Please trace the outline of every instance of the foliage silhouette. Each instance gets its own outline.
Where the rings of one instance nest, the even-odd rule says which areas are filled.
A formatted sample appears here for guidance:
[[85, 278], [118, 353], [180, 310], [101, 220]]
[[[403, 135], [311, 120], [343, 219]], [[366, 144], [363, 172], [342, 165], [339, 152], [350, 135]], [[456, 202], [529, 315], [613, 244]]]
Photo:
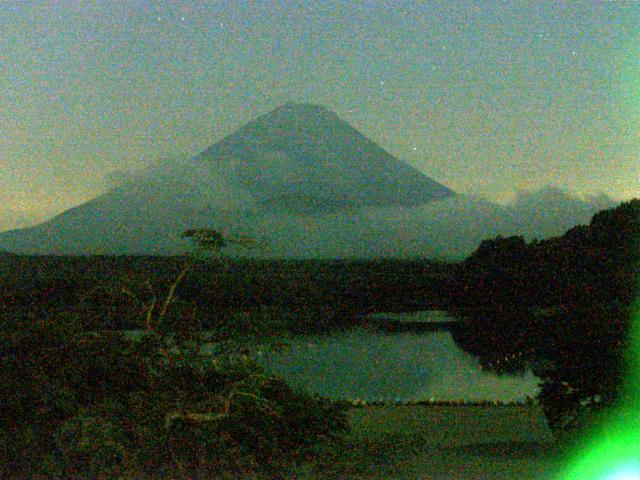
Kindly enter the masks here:
[[[521, 237], [501, 238], [485, 241], [462, 265], [457, 279], [458, 289], [464, 293], [458, 298], [467, 319], [452, 333], [461, 346], [479, 357], [484, 364], [499, 371], [515, 371], [529, 365], [542, 380], [539, 400], [543, 407], [550, 427], [560, 435], [583, 425], [587, 411], [596, 412], [616, 401], [620, 392], [624, 369], [624, 354], [630, 330], [631, 304], [636, 295], [636, 277], [640, 260], [640, 200], [633, 200], [595, 214], [589, 226], [576, 226], [561, 237], [526, 244]], [[496, 357], [506, 360], [500, 367], [495, 364]]]
[[[177, 289], [195, 263], [196, 259], [188, 259], [161, 301], [155, 296], [143, 305], [146, 330], [136, 339], [117, 331], [90, 331], [82, 328], [76, 317], [58, 312], [29, 311], [21, 317], [4, 316], [0, 333], [0, 396], [3, 414], [0, 418], [0, 452], [3, 478], [44, 475], [50, 478], [117, 478], [146, 472], [153, 475], [175, 474], [184, 476], [186, 472], [205, 471], [213, 475], [237, 475], [254, 478], [283, 474], [291, 463], [320, 453], [323, 447], [337, 441], [346, 427], [345, 408], [294, 390], [278, 378], [263, 372], [245, 351], [222, 342], [204, 349], [205, 339], [196, 312], [187, 318], [171, 315], [172, 306], [181, 302]], [[227, 243], [205, 244], [214, 254]]]

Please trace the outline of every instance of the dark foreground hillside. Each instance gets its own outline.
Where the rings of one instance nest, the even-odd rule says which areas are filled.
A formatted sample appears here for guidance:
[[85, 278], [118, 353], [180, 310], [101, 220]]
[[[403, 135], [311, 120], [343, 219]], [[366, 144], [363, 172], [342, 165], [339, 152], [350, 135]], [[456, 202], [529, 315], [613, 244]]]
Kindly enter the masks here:
[[[373, 441], [362, 449], [349, 447], [350, 428], [357, 424], [342, 405], [297, 390], [262, 370], [251, 358], [251, 353], [238, 338], [327, 331], [352, 325], [358, 315], [375, 311], [403, 311], [436, 308], [454, 309], [465, 318], [452, 332], [459, 345], [480, 358], [486, 368], [505, 373], [531, 368], [543, 380], [539, 400], [547, 422], [556, 436], [588, 424], [589, 419], [604, 407], [625, 399], [623, 353], [627, 344], [640, 250], [640, 200], [595, 215], [590, 225], [573, 228], [562, 237], [528, 243], [520, 237], [487, 239], [468, 260], [455, 266], [424, 261], [329, 262], [195, 261], [187, 257], [52, 257], [0, 255], [0, 397], [3, 415], [0, 419], [0, 450], [3, 478], [31, 478], [118, 478], [123, 475], [176, 475], [178, 479], [198, 470], [222, 478], [290, 478], [297, 470], [311, 466], [311, 479], [342, 460], [335, 478], [385, 478], [366, 470], [393, 459], [401, 471], [423, 475], [444, 470], [418, 469], [419, 461], [439, 462], [443, 455], [460, 465], [464, 459], [479, 465], [467, 478], [501, 478], [523, 465], [511, 462], [513, 455], [529, 455], [540, 446], [535, 440], [514, 440], [514, 445], [460, 445], [461, 450], [422, 448], [420, 455], [407, 454]], [[489, 428], [472, 415], [463, 418], [454, 414], [439, 420], [449, 430], [464, 423]], [[384, 419], [384, 414], [367, 427], [379, 432], [402, 424], [407, 418]], [[389, 438], [392, 445], [414, 448], [421, 436]], [[534, 470], [518, 478], [544, 478], [549, 466], [544, 459]], [[496, 473], [494, 455], [509, 457], [501, 474]], [[131, 329], [142, 330], [135, 339], [120, 332]], [[360, 471], [348, 473], [348, 461], [359, 465]], [[203, 351], [204, 342], [215, 342], [215, 349]], [[473, 435], [467, 430], [459, 429], [459, 436]], [[461, 472], [449, 470], [451, 479]]]

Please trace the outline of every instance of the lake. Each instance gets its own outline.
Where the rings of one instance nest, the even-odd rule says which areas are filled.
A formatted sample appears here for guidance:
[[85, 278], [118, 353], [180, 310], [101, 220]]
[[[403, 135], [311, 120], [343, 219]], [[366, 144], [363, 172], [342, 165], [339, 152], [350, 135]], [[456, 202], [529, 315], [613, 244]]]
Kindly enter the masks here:
[[410, 331], [386, 332], [375, 328], [375, 320], [417, 323], [444, 323], [453, 319], [438, 311], [425, 311], [402, 315], [386, 314], [372, 315], [369, 328], [359, 327], [346, 331], [324, 336], [291, 337], [283, 349], [260, 347], [257, 352], [257, 361], [267, 370], [281, 376], [289, 382], [306, 390], [333, 399], [354, 399], [394, 401], [447, 400], [483, 400], [520, 401], [537, 395], [539, 379], [529, 371], [521, 375], [508, 375], [498, 376], [482, 369], [478, 361], [456, 345], [448, 330], [418, 332]]

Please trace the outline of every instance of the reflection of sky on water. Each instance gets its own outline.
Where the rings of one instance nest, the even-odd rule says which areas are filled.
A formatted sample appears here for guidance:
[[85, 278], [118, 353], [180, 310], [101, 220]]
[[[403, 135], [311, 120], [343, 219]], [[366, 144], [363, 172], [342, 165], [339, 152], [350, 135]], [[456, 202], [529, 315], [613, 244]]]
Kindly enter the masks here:
[[449, 332], [388, 334], [369, 330], [358, 329], [325, 337], [292, 338], [289, 346], [280, 352], [264, 351], [258, 357], [259, 363], [293, 383], [313, 392], [332, 398], [343, 398], [425, 400], [434, 397], [438, 399], [500, 399], [505, 401], [522, 399], [536, 394], [538, 379], [529, 372], [523, 376], [496, 376], [481, 370], [480, 365], [474, 358], [457, 347]]
[[430, 324], [451, 322], [457, 319], [444, 310], [430, 310], [428, 311], [421, 311], [397, 313], [388, 313], [382, 312], [370, 314], [366, 318], [373, 320], [397, 320], [407, 324], [416, 323], [428, 323]]

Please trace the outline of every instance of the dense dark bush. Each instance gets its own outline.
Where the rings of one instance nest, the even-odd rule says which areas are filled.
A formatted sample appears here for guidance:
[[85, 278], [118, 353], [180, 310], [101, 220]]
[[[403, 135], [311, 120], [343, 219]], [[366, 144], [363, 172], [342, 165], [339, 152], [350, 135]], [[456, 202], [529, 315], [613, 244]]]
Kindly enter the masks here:
[[454, 324], [451, 328], [452, 337], [461, 348], [478, 357], [483, 368], [499, 373], [520, 373], [526, 369], [532, 348], [532, 337], [536, 333], [535, 318], [528, 310], [517, 305], [498, 304], [491, 308], [484, 308], [466, 313], [461, 322]]
[[63, 315], [58, 310], [40, 312], [38, 308], [20, 315], [3, 314], [0, 325], [0, 454], [2, 478], [32, 478], [40, 474], [50, 478], [129, 478], [145, 471], [153, 476], [205, 471], [217, 475], [239, 475], [243, 478], [275, 477], [281, 475], [291, 463], [307, 458], [338, 439], [347, 426], [344, 408], [294, 390], [281, 380], [262, 371], [242, 348], [232, 348], [232, 342], [218, 343], [204, 350], [203, 328], [197, 310], [176, 295], [177, 287], [193, 265], [186, 263], [161, 302], [156, 295], [141, 309], [145, 329], [135, 338], [113, 330], [87, 330], [75, 315]]
[[584, 422], [592, 415], [586, 415], [587, 411], [594, 413], [615, 403], [623, 386], [625, 369], [624, 354], [627, 347], [631, 320], [631, 309], [629, 305], [612, 302], [608, 304], [596, 303], [577, 305], [566, 311], [557, 314], [547, 327], [544, 340], [536, 342], [536, 358], [545, 360], [533, 363], [534, 371], [542, 380], [540, 400], [550, 427], [560, 435], [585, 426]]
[[[562, 237], [526, 244], [520, 237], [502, 238], [483, 242], [477, 250], [462, 266], [458, 280], [458, 287], [463, 293], [460, 299], [467, 318], [453, 333], [456, 340], [461, 346], [480, 358], [484, 365], [500, 372], [515, 371], [529, 365], [542, 380], [540, 400], [551, 428], [559, 434], [581, 427], [586, 420], [604, 407], [615, 403], [620, 394], [625, 367], [624, 354], [631, 327], [631, 304], [637, 293], [637, 275], [640, 262], [640, 200], [632, 200], [612, 209], [596, 213], [589, 226], [574, 227]], [[496, 357], [504, 360], [499, 366]]]
[[121, 472], [127, 450], [124, 433], [120, 427], [106, 418], [93, 416], [92, 412], [85, 412], [70, 418], [60, 425], [54, 434], [55, 458], [48, 468], [48, 473], [59, 476], [68, 477], [79, 477], [84, 475], [96, 478], [107, 476], [116, 476]]
[[156, 338], [150, 334], [136, 341], [113, 332], [93, 333], [78, 331], [72, 323], [58, 320], [39, 321], [23, 325], [4, 325], [2, 332], [2, 369], [0, 373], [1, 424], [0, 446], [5, 479], [9, 473], [22, 472], [24, 479], [37, 472], [39, 464], [44, 474], [62, 477], [81, 473], [91, 478], [98, 472], [120, 472], [127, 469], [152, 471], [169, 466], [208, 468], [218, 471], [238, 471], [248, 468], [257, 475], [261, 471], [276, 471], [288, 463], [312, 454], [318, 443], [325, 445], [347, 428], [343, 409], [291, 389], [282, 381], [261, 371], [246, 354], [235, 352], [218, 352], [210, 356], [200, 356], [194, 350], [170, 348], [176, 342]]

